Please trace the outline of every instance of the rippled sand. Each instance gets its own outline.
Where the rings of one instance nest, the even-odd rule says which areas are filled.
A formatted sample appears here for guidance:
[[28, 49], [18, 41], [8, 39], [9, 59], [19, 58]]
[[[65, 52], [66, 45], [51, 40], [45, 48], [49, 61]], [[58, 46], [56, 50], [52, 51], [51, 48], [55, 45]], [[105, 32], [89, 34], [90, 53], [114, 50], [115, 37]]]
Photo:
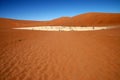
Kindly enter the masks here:
[[120, 80], [120, 29], [106, 30], [97, 31], [89, 32], [90, 31], [82, 32], [53, 32], [35, 31], [15, 30], [9, 30], [0, 29], [0, 80]]

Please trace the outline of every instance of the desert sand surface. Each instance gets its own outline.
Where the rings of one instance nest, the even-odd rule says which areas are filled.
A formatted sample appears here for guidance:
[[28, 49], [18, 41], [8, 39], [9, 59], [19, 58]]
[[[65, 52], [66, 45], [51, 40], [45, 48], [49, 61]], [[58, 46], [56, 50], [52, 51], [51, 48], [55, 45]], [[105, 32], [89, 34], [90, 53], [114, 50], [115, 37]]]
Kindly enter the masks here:
[[36, 31], [24, 30], [4, 29], [0, 29], [0, 80], [120, 80], [120, 28], [115, 29], [106, 30], [94, 31], [74, 32], [70, 31], [70, 32], [59, 32]]
[[103, 13], [93, 12], [89, 12], [91, 13], [86, 13], [71, 17], [62, 17], [47, 21], [40, 21], [24, 20], [9, 19], [7, 18], [0, 18], [0, 28], [6, 28], [10, 27], [8, 28], [23, 27], [23, 26], [26, 27], [41, 26], [116, 26], [120, 25], [120, 13]]
[[45, 31], [25, 30], [14, 29], [12, 28], [17, 28], [43, 26], [67, 26], [71, 27], [74, 26], [74, 27], [78, 26], [83, 28], [86, 27], [93, 26], [91, 27], [100, 26], [116, 26], [120, 26], [120, 14], [118, 13], [86, 13], [84, 14], [83, 14], [71, 17], [63, 17], [55, 19], [48, 21], [41, 21], [19, 20], [3, 18], [0, 18], [0, 80], [120, 80], [120, 28], [106, 29], [102, 30], [86, 31]]

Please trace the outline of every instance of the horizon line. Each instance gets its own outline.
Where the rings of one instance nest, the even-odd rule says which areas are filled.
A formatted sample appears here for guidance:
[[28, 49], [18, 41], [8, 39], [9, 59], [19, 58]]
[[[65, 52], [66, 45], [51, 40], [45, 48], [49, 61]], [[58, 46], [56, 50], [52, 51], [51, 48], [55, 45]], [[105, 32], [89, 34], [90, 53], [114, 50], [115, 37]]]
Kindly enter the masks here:
[[32, 19], [23, 19], [17, 18], [5, 17], [0, 17], [0, 18], [7, 19], [19, 20], [32, 21], [49, 21], [60, 18], [65, 17], [67, 17], [71, 18], [75, 16], [77, 16], [83, 14], [96, 13], [102, 13], [115, 14], [120, 14], [120, 12], [86, 12], [84, 13], [80, 13], [73, 16], [62, 16], [50, 19], [46, 20], [42, 20]]

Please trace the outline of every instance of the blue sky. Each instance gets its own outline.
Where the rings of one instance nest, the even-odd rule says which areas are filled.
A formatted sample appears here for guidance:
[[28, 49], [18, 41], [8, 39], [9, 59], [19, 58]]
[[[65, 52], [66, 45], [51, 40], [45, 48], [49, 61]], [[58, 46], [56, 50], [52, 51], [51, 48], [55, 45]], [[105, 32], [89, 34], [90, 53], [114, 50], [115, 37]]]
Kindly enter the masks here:
[[16, 19], [33, 20], [49, 20], [63, 16], [73, 16], [84, 13], [91, 12], [105, 12], [120, 13], [120, 0], [0, 0], [0, 17], [3, 18], [12, 18]]

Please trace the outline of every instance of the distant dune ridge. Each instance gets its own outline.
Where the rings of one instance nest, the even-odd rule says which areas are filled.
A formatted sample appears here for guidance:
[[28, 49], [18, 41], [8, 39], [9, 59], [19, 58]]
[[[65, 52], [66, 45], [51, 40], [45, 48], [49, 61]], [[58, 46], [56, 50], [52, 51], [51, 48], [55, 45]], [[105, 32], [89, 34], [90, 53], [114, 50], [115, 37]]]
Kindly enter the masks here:
[[29, 26], [109, 26], [116, 25], [120, 25], [120, 13], [104, 13], [90, 12], [92, 13], [88, 13], [77, 15], [78, 16], [68, 17], [62, 17], [48, 21], [38, 21], [22, 20], [9, 19], [5, 18], [0, 18], [0, 27], [19, 27], [23, 26], [21, 27], [26, 26], [27, 28], [27, 26], [31, 27]]

